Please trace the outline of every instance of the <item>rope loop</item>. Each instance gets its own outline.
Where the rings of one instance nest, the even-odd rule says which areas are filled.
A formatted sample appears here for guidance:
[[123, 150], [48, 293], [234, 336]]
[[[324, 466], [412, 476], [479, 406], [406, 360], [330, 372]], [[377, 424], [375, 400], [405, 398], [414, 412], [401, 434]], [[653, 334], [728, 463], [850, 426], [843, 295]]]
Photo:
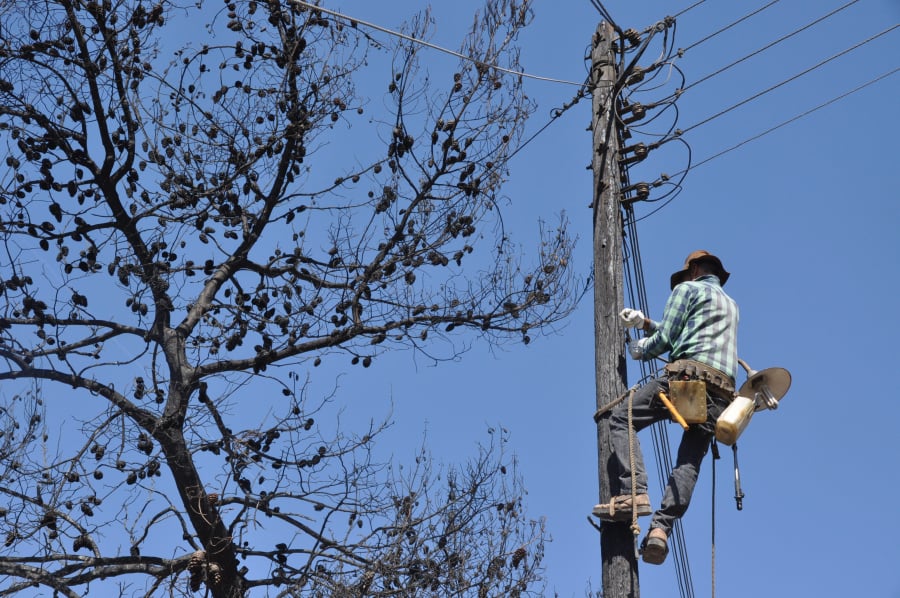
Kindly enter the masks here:
[[629, 462], [631, 474], [632, 519], [631, 524], [631, 528], [635, 535], [640, 534], [640, 528], [637, 521], [638, 517], [637, 512], [637, 496], [635, 466], [635, 456], [634, 452], [635, 432], [633, 426], [633, 397], [636, 389], [633, 386], [628, 395], [628, 419], [629, 441]]
[[599, 423], [600, 417], [609, 412], [615, 407], [623, 401], [630, 398], [640, 385], [641, 384], [636, 384], [624, 393], [598, 409], [593, 416], [595, 423]]

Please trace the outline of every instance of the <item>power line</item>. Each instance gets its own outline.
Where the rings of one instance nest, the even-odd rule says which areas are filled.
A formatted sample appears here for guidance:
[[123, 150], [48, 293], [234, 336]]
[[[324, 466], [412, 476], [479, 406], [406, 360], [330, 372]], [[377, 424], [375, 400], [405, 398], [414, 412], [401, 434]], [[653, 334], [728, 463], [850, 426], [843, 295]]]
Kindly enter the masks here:
[[[353, 24], [359, 24], [384, 33], [433, 49], [476, 64], [486, 64], [472, 57], [437, 45], [422, 39], [413, 37], [403, 33], [386, 28], [376, 24], [353, 17], [343, 13], [312, 4], [303, 0], [289, 0], [292, 2], [309, 9], [325, 13], [335, 17], [343, 19]], [[564, 84], [576, 86], [581, 86], [584, 84], [566, 80], [535, 75], [502, 67], [497, 65], [486, 65], [491, 68], [504, 73], [547, 82]]]
[[[760, 133], [746, 139], [737, 144], [719, 152], [670, 176], [666, 175], [665, 180], [679, 176], [683, 178], [690, 171], [762, 137], [815, 112], [849, 96], [886, 78], [900, 71], [900, 66], [893, 69], [823, 103], [802, 113], [796, 115]], [[665, 207], [676, 198], [672, 197], [648, 213], [634, 220], [635, 223], [650, 217]], [[663, 180], [658, 180], [650, 186], [662, 185]], [[660, 198], [649, 202], [644, 203], [652, 203], [664, 198]]]
[[[359, 24], [376, 30], [453, 56], [477, 64], [485, 64], [471, 57], [414, 37], [336, 11], [312, 4], [303, 0], [289, 0], [296, 4], [346, 20], [355, 25]], [[587, 82], [577, 83], [565, 80], [538, 76], [493, 65], [488, 65], [495, 70], [509, 74], [549, 82], [579, 86], [579, 90], [570, 102], [566, 103], [560, 108], [553, 109], [549, 120], [507, 156], [509, 160], [527, 146], [580, 100], [587, 86]], [[601, 9], [605, 12], [598, 0], [592, 0]]]
[[[852, 0], [846, 4], [820, 17], [798, 29], [719, 69], [686, 86], [679, 87], [676, 92], [655, 103], [645, 106], [646, 109], [654, 108], [667, 103], [674, 105], [674, 100], [688, 90], [770, 48], [817, 24], [833, 15], [858, 2], [860, 0]], [[704, 41], [742, 21], [758, 13], [772, 5], [780, 0], [774, 0], [768, 4], [745, 16], [705, 38], [693, 44], [686, 49], [679, 49], [678, 54], [679, 58], [689, 49], [698, 45]], [[670, 67], [680, 71], [674, 62], [668, 62]], [[662, 137], [668, 137], [668, 133]]]
[[[707, 75], [685, 87], [680, 91], [683, 92], [709, 79], [774, 46], [815, 25], [841, 11], [858, 2], [860, 0], [851, 0], [850, 2], [830, 12], [800, 28], [776, 40], [716, 71]], [[683, 53], [701, 43], [712, 36], [709, 36], [681, 51]], [[762, 10], [770, 6], [779, 0], [773, 2], [759, 10]]]
[[[624, 213], [622, 223], [625, 240], [623, 247], [624, 288], [630, 296], [632, 305], [638, 305], [640, 309], [647, 310], [647, 298], [642, 269], [632, 204], [627, 202], [621, 204]], [[676, 521], [670, 534], [671, 556], [670, 562], [674, 563], [677, 583], [681, 598], [694, 598], [692, 579], [681, 522]], [[672, 457], [666, 427], [662, 422], [652, 425], [652, 437], [660, 488], [664, 490], [668, 476], [672, 469]], [[650, 37], [661, 29], [657, 26], [650, 28], [650, 34], [641, 46], [638, 55], [646, 49]], [[642, 381], [646, 381], [649, 375], [647, 371], [648, 365], [642, 362], [640, 365]], [[616, 119], [617, 134], [621, 135], [624, 124], [621, 120]], [[621, 185], [629, 185], [628, 171], [626, 167], [623, 172], [624, 178]], [[674, 25], [674, 20], [667, 19], [662, 23], [666, 26], [661, 30], [667, 30], [670, 23]], [[636, 59], [625, 69], [626, 73], [635, 63]], [[617, 84], [613, 91], [621, 91], [622, 87]], [[624, 81], [619, 74], [618, 84]], [[632, 267], [635, 273], [632, 277]]]
[[864, 83], [815, 107], [804, 112], [796, 115], [760, 133], [746, 139], [737, 144], [719, 152], [709, 157], [672, 176], [677, 176], [685, 173], [689, 170], [696, 168], [762, 137], [834, 103], [851, 95], [890, 76], [900, 71], [900, 66]]
[[[630, 305], [635, 305], [646, 313], [650, 313], [638, 239], [638, 233], [632, 205], [624, 204], [623, 227], [627, 243], [623, 244], [624, 286], [628, 293]], [[671, 560], [675, 569], [679, 593], [682, 598], [693, 598], [694, 594], [692, 577], [681, 519], [675, 521], [670, 537]], [[669, 475], [673, 467], [670, 442], [665, 422], [657, 422], [650, 427], [659, 485], [660, 489], [664, 492]], [[641, 383], [645, 383], [656, 374], [647, 362], [640, 362]]]
[[707, 0], [699, 0], [699, 1], [692, 5], [673, 15], [674, 18], [680, 17], [682, 15], [686, 13], [696, 7], [704, 3]]
[[713, 33], [690, 45], [686, 48], [680, 50], [680, 55], [727, 30], [770, 7], [781, 0], [773, 0], [766, 5], [744, 16]]
[[616, 24], [611, 15], [600, 0], [590, 0], [591, 3], [606, 21], [612, 26], [615, 31], [621, 35], [622, 31], [620, 27]]
[[725, 109], [681, 131], [676, 131], [676, 135], [682, 135], [711, 121], [780, 87], [854, 50], [896, 29], [900, 24], [896, 24], [891, 27], [830, 57], [795, 75], [776, 84]]
[[[643, 218], [635, 219], [632, 202], [623, 203], [624, 218], [623, 224], [628, 242], [624, 249], [625, 271], [625, 288], [632, 298], [631, 302], [647, 313], [647, 300], [642, 271], [636, 223]], [[693, 596], [691, 573], [687, 558], [687, 550], [679, 519], [674, 527], [670, 541], [678, 585], [682, 597]], [[653, 426], [653, 444], [657, 459], [657, 467], [662, 485], [671, 468], [670, 447], [665, 426]], [[899, 67], [829, 101], [749, 139], [694, 166], [695, 167], [792, 122], [896, 73]], [[791, 81], [891, 31], [895, 26], [838, 54], [791, 78], [689, 128], [693, 129], [711, 120]], [[858, 1], [852, 1], [802, 28], [692, 85], [697, 84], [814, 25]], [[775, 4], [779, 0], [775, 0], [747, 16], [743, 20]], [[651, 186], [658, 186], [669, 180], [668, 175], [663, 177]], [[650, 213], [654, 213], [672, 201], [672, 196]], [[670, 177], [683, 176], [692, 166]], [[671, 193], [677, 195], [680, 190], [680, 181]], [[642, 364], [642, 377], [646, 379], [649, 375]], [[700, 0], [679, 15], [706, 1]], [[689, 47], [695, 47], [713, 36], [709, 36]], [[716, 35], [733, 26], [737, 22], [712, 35]], [[678, 131], [676, 139], [686, 131]], [[713, 591], [715, 594], [715, 580], [713, 576]]]
[[[560, 108], [555, 108], [551, 111], [551, 115], [549, 120], [522, 143], [513, 151], [508, 155], [508, 160], [510, 160], [542, 133], [552, 124], [557, 120], [568, 110], [578, 103], [583, 96], [584, 89], [582, 89], [567, 103]], [[586, 89], [587, 82], [583, 85]]]
[[[681, 191], [681, 182], [688, 171], [693, 168], [740, 147], [773, 131], [879, 81], [896, 72], [896, 69], [872, 80], [851, 91], [836, 97], [818, 106], [729, 148], [705, 160], [699, 164], [690, 164], [690, 147], [683, 138], [684, 133], [716, 118], [815, 69], [888, 33], [900, 25], [896, 25], [859, 43], [768, 89], [763, 91], [684, 130], [676, 130], [660, 137], [660, 141], [653, 143], [652, 147], [658, 147], [677, 138], [688, 148], [689, 156], [687, 167], [674, 175], [662, 175], [652, 183], [642, 183], [644, 188], [661, 186], [667, 184], [675, 187], [663, 195], [652, 200], [644, 198], [633, 198], [629, 201], [659, 202], [656, 208], [640, 217], [637, 221], [650, 217], [673, 201]], [[793, 35], [818, 23], [857, 2], [858, 0], [851, 1], [806, 25], [787, 36]], [[677, 99], [685, 88], [664, 101], [643, 106], [647, 109], [666, 103], [676, 106], [674, 101], [666, 101], [672, 98]], [[673, 183], [669, 180], [678, 178], [678, 182]], [[671, 67], [676, 68], [674, 62], [669, 62]], [[770, 47], [781, 40], [779, 40], [762, 49]]]

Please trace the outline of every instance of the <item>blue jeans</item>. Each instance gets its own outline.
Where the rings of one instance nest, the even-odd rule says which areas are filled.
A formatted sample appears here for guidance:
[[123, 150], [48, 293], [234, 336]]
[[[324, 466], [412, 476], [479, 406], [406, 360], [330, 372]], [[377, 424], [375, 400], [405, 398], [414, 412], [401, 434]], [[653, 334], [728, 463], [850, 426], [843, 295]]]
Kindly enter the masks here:
[[[669, 535], [676, 519], [681, 518], [688, 508], [699, 473], [699, 468], [714, 436], [716, 420], [731, 400], [707, 391], [707, 421], [701, 424], [691, 424], [683, 434], [678, 449], [675, 466], [669, 477], [659, 509], [654, 513], [650, 527], [659, 527]], [[611, 495], [630, 495], [632, 491], [632, 475], [634, 476], [637, 494], [647, 493], [647, 476], [638, 437], [634, 434], [634, 472], [630, 468], [628, 417], [629, 402], [627, 398], [612, 410], [609, 421], [611, 446], [610, 473]], [[632, 398], [632, 423], [636, 433], [657, 421], [672, 419], [670, 413], [658, 396], [659, 391], [668, 392], [668, 381], [663, 377], [649, 382], [636, 390]]]

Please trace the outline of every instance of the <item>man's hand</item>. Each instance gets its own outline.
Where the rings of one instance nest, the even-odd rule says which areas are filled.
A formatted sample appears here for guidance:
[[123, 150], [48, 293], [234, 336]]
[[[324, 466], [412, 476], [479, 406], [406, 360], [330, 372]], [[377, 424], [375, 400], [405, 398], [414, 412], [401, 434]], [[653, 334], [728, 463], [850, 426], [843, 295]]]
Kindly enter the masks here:
[[622, 319], [626, 327], [641, 328], [644, 326], [645, 316], [641, 311], [629, 308], [624, 308], [619, 314], [620, 319]]
[[629, 341], [628, 345], [628, 349], [630, 354], [633, 359], [638, 360], [642, 360], [644, 357], [644, 347], [646, 343], [647, 339], [643, 338], [641, 339]]

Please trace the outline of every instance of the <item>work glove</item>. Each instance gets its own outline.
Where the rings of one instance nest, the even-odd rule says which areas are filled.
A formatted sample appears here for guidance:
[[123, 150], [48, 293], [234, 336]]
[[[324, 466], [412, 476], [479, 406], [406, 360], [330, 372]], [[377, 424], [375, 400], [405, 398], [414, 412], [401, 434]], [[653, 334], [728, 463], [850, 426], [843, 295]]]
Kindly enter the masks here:
[[644, 326], [645, 315], [641, 311], [629, 308], [624, 308], [619, 314], [620, 319], [623, 321], [626, 327], [641, 328]]
[[638, 360], [642, 360], [644, 357], [644, 348], [646, 344], [647, 339], [645, 338], [636, 340], [632, 340], [628, 342], [628, 347], [629, 353], [633, 359]]

